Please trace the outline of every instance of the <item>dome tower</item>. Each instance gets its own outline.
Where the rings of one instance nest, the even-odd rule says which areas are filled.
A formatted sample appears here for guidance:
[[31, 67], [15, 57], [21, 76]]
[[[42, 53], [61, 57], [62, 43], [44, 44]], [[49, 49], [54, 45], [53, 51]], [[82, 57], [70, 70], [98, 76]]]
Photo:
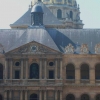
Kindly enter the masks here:
[[[79, 5], [78, 5], [76, 0], [41, 0], [41, 2], [43, 2], [50, 10], [54, 15], [55, 17], [59, 19], [59, 21], [63, 23], [66, 27], [67, 28], [83, 28], [84, 23], [83, 25], [81, 18], [80, 20], [80, 12]], [[39, 1], [33, 0], [32, 3], [33, 5], [37, 2]]]

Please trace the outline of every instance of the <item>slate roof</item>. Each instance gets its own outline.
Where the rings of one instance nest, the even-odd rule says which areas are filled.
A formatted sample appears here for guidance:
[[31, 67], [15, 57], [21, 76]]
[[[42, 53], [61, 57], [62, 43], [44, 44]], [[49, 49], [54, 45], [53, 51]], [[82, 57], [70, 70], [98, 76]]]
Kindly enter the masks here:
[[45, 29], [46, 28], [36, 28], [32, 29], [28, 29], [25, 31], [24, 32], [19, 38], [15, 44], [13, 45], [11, 45], [13, 46], [6, 51], [7, 52], [14, 49], [26, 44], [31, 42], [34, 41], [46, 46], [50, 48], [60, 52], [58, 48], [53, 40]]
[[50, 35], [54, 41], [55, 43], [58, 47], [61, 52], [64, 52], [65, 51], [65, 47], [70, 43], [74, 46], [75, 50], [75, 54], [80, 54], [80, 48], [82, 44], [87, 44], [89, 48], [89, 52], [90, 54], [94, 54], [95, 52], [95, 45], [99, 43], [100, 43], [100, 29], [49, 29], [47, 30]]
[[88, 53], [93, 54], [95, 53], [95, 45], [99, 43], [100, 43], [100, 29], [48, 29], [36, 27], [35, 27], [31, 29], [19, 30], [15, 29], [15, 30], [10, 29], [8, 30], [0, 30], [0, 45], [1, 43], [4, 47], [5, 52], [7, 52], [15, 49], [21, 46], [31, 42], [34, 41], [41, 44], [46, 46], [52, 49], [63, 52], [64, 54], [64, 48], [70, 43], [74, 46], [75, 50], [75, 54], [80, 54], [80, 48], [81, 44], [88, 44], [89, 50], [90, 52]]
[[[40, 3], [35, 4], [41, 6], [43, 10], [44, 14], [43, 15], [43, 21], [44, 25], [62, 25], [62, 24], [52, 13], [43, 3], [39, 2]], [[31, 9], [32, 11], [31, 7], [26, 13], [15, 22], [9, 26], [15, 26], [28, 25], [28, 26], [31, 25]]]

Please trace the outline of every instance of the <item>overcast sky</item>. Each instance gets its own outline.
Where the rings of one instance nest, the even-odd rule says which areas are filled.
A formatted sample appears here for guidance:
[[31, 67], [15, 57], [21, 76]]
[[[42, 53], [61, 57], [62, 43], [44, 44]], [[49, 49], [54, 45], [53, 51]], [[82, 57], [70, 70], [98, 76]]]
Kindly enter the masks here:
[[[9, 25], [10, 24], [11, 24], [17, 20], [22, 15], [27, 11], [31, 2], [31, 0], [0, 0], [0, 29], [5, 29], [10, 28]], [[82, 18], [84, 25], [85, 23], [84, 28], [100, 28], [100, 0], [77, 0], [77, 2], [80, 6], [81, 18], [81, 20]]]

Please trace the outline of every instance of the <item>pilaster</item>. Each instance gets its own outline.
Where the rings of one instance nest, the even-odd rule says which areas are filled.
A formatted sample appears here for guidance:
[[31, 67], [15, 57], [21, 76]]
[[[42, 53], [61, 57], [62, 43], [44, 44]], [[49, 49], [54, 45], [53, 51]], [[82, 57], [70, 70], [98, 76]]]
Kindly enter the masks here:
[[42, 59], [40, 59], [40, 67], [39, 74], [39, 78], [42, 79]]
[[90, 77], [90, 84], [95, 84], [95, 68], [90, 68], [90, 73], [89, 71], [90, 75], [89, 74]]
[[21, 79], [23, 79], [23, 61], [25, 60], [21, 59]]
[[80, 84], [80, 68], [75, 68], [75, 84]]
[[60, 79], [62, 79], [62, 59], [60, 59]]

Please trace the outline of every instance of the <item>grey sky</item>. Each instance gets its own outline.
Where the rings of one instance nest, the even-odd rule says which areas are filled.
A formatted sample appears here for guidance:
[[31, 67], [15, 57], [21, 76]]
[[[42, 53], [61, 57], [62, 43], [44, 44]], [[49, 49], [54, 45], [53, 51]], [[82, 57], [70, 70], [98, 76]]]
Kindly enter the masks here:
[[[31, 1], [32, 0], [0, 0], [0, 29], [3, 29], [10, 28], [9, 25], [10, 24], [11, 24], [17, 20], [22, 15], [28, 10], [28, 7]], [[81, 20], [82, 18], [84, 25], [85, 23], [84, 28], [100, 28], [100, 0], [77, 0], [77, 2], [80, 6], [81, 16]]]

